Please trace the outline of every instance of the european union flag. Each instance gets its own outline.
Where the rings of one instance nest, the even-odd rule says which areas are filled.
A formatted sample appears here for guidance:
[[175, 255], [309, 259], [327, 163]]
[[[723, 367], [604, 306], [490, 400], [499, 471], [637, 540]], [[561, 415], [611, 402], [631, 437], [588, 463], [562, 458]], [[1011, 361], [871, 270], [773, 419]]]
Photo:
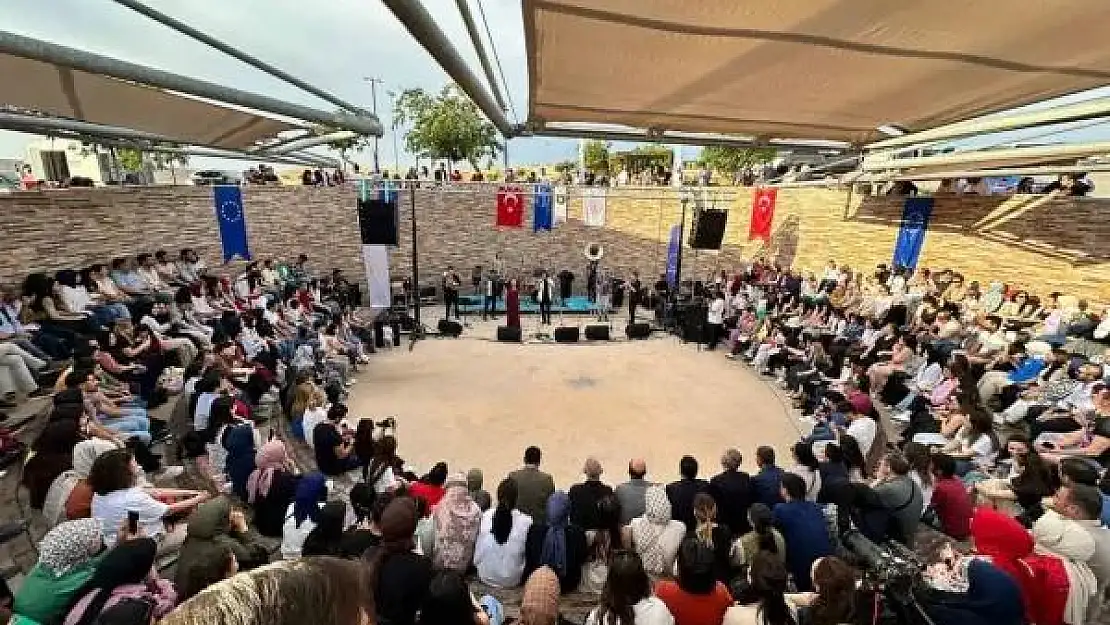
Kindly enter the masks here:
[[553, 222], [553, 194], [551, 185], [546, 183], [535, 185], [534, 190], [535, 194], [533, 200], [533, 227], [535, 233], [541, 230], [551, 230]]
[[249, 250], [245, 218], [240, 187], [236, 185], [219, 185], [213, 187], [213, 194], [214, 204], [221, 240], [223, 259], [225, 263], [237, 257], [244, 260], [250, 260], [251, 256]]
[[924, 243], [934, 201], [933, 197], [910, 197], [905, 200], [902, 219], [895, 246], [893, 257], [893, 266], [912, 269], [916, 267]]

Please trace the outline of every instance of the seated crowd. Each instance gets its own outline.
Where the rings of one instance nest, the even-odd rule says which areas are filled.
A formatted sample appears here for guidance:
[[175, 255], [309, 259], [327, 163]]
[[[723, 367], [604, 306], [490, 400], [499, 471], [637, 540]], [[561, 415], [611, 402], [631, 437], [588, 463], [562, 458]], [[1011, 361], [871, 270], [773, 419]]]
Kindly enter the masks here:
[[[867, 562], [847, 544], [848, 533], [912, 547], [925, 524], [952, 537], [931, 558], [921, 603], [935, 623], [1078, 624], [1097, 619], [1110, 578], [1110, 529], [1105, 528], [1103, 462], [1110, 459], [1110, 398], [1100, 360], [1068, 350], [1069, 338], [1104, 339], [1107, 320], [1065, 308], [1057, 296], [1032, 309], [994, 286], [983, 295], [950, 272], [879, 271], [868, 279], [832, 263], [819, 282], [757, 262], [714, 287], [709, 296], [725, 301], [729, 354], [778, 379], [812, 422], [812, 431], [787, 450], [758, 447], [750, 475], [738, 449], [723, 452], [720, 472], [704, 480], [696, 457], [680, 458], [677, 481], [652, 482], [643, 459], [629, 461], [627, 482], [609, 486], [597, 459], [585, 459], [582, 482], [561, 490], [543, 469], [540, 448], [527, 448], [522, 467], [501, 479], [492, 498], [478, 469], [456, 474], [442, 461], [420, 476], [398, 454], [397, 422], [348, 415], [344, 381], [369, 345], [342, 303], [274, 297], [259, 285], [256, 303], [235, 307], [237, 333], [228, 333], [223, 313], [209, 321], [211, 348], [197, 335], [163, 335], [188, 341], [197, 353], [184, 369], [180, 405], [188, 426], [178, 444], [212, 482], [205, 491], [156, 488], [148, 428], [140, 382], [102, 364], [102, 338], [75, 331], [75, 363], [62, 376], [49, 427], [35, 448], [51, 467], [42, 509], [57, 526], [42, 540], [40, 560], [15, 598], [16, 623], [364, 623], [435, 625], [561, 625], [560, 595], [575, 592], [598, 595], [589, 625], [783, 625], [887, 622], [880, 589], [862, 577]], [[317, 470], [301, 472], [292, 465], [290, 444], [255, 427], [255, 410], [275, 387], [284, 396], [291, 437], [312, 450]], [[471, 594], [472, 580], [494, 589], [523, 587], [518, 620], [512, 621], [497, 598]], [[170, 549], [180, 551], [173, 582], [160, 578], [152, 564]], [[885, 412], [903, 427], [899, 436], [883, 425]], [[266, 550], [264, 536], [281, 541], [277, 554]], [[138, 343], [163, 343], [151, 330]], [[179, 359], [190, 350], [166, 346]]]

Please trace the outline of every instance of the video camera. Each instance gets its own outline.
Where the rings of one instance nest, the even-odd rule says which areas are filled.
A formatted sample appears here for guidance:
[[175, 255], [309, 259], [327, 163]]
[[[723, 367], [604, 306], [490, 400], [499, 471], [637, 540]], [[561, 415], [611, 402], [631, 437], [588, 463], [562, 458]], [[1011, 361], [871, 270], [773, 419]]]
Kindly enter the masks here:
[[923, 574], [926, 567], [911, 550], [899, 543], [889, 540], [880, 545], [870, 540], [857, 529], [850, 528], [842, 533], [841, 540], [848, 550], [858, 558], [864, 569], [864, 585], [883, 597], [882, 613], [878, 622], [906, 625], [934, 625], [926, 613], [918, 597], [928, 594]]

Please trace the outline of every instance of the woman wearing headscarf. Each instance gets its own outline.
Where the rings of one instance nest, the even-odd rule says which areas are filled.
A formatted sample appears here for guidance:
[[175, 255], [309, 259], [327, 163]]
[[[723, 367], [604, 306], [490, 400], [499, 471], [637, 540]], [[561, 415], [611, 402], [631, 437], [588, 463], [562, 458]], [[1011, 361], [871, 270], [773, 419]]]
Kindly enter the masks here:
[[460, 473], [447, 481], [445, 495], [433, 512], [433, 520], [435, 527], [433, 566], [438, 570], [454, 570], [464, 574], [472, 561], [481, 519], [481, 509], [470, 497], [466, 480]]
[[[64, 472], [56, 478], [47, 493], [43, 508], [43, 516], [52, 527], [64, 521], [89, 517], [91, 510], [92, 490], [88, 486], [87, 479], [93, 463], [99, 455], [116, 447], [115, 442], [99, 439], [91, 439], [77, 443], [72, 452], [72, 469]], [[71, 515], [71, 501], [73, 505]]]
[[923, 603], [928, 614], [937, 625], [1021, 625], [1025, 622], [1024, 611], [1021, 605], [1012, 599], [1021, 593], [1020, 587], [1014, 578], [986, 560], [972, 557], [951, 557], [931, 568], [925, 579], [935, 589]]
[[64, 611], [76, 592], [90, 579], [103, 555], [104, 545], [99, 522], [92, 518], [61, 523], [46, 534], [39, 545], [39, 557], [37, 562], [24, 580], [14, 600], [13, 612], [38, 623], [52, 623], [64, 615]]
[[447, 491], [445, 485], [448, 475], [448, 465], [444, 462], [437, 462], [428, 473], [409, 486], [411, 496], [425, 501], [428, 511], [434, 510]]
[[200, 591], [186, 582], [196, 578], [195, 569], [208, 569], [221, 564], [226, 565], [225, 547], [231, 549], [240, 568], [246, 570], [268, 563], [269, 558], [268, 551], [255, 531], [250, 528], [242, 511], [233, 508], [227, 497], [218, 497], [200, 505], [189, 517], [187, 523], [187, 535], [180, 551], [176, 569], [177, 588], [185, 595], [190, 596]]
[[1093, 600], [1101, 600], [1097, 596], [1098, 585], [1095, 577], [1087, 563], [1095, 553], [1096, 545], [1094, 538], [1082, 525], [1061, 516], [1055, 511], [1048, 511], [1035, 522], [1032, 529], [1036, 553], [1059, 557], [1067, 573], [1069, 588], [1064, 610], [1064, 622], [1073, 625], [1084, 622], [1089, 603]]
[[253, 523], [262, 535], [272, 537], [280, 537], [288, 508], [293, 501], [300, 477], [291, 472], [292, 463], [285, 445], [280, 439], [275, 438], [262, 445], [255, 457], [255, 467], [248, 477], [246, 484], [246, 501], [254, 507]]
[[302, 549], [302, 557], [317, 556], [339, 556], [341, 543], [343, 536], [346, 513], [346, 504], [341, 501], [330, 501], [321, 508], [316, 525], [305, 539]]
[[159, 577], [154, 567], [158, 544], [150, 538], [137, 538], [119, 544], [105, 555], [99, 563], [90, 579], [75, 595], [69, 606], [63, 625], [93, 625], [101, 612], [125, 599], [139, 599], [151, 601], [155, 618], [163, 617], [175, 606], [177, 596], [172, 584]]
[[497, 488], [497, 507], [482, 514], [473, 561], [480, 581], [491, 586], [504, 588], [519, 586], [525, 567], [526, 541], [533, 521], [531, 517], [516, 509], [518, 495], [517, 482], [511, 478], [504, 478]]
[[417, 613], [426, 598], [432, 577], [432, 565], [430, 559], [413, 551], [415, 544], [413, 536], [416, 528], [417, 512], [415, 501], [408, 497], [398, 497], [389, 503], [382, 514], [381, 525], [382, 538], [380, 545], [367, 551], [363, 557], [368, 566], [369, 588], [373, 594], [373, 601], [377, 611], [377, 622], [392, 625], [413, 625]]
[[297, 486], [293, 501], [286, 510], [282, 533], [281, 553], [283, 558], [292, 559], [300, 557], [302, 548], [305, 540], [318, 521], [323, 502], [327, 499], [327, 489], [326, 478], [323, 474], [316, 472], [302, 476]]
[[582, 567], [587, 558], [587, 543], [584, 530], [569, 521], [570, 503], [568, 494], [564, 491], [555, 491], [548, 499], [546, 506], [546, 522], [532, 525], [528, 535], [525, 554], [526, 558], [525, 577], [529, 576], [531, 572], [542, 566], [548, 566], [557, 574], [563, 594], [576, 591], [581, 579]]
[[680, 521], [671, 519], [671, 505], [663, 486], [653, 484], [645, 492], [645, 512], [643, 516], [632, 519], [626, 530], [628, 538], [622, 544], [630, 545], [640, 556], [649, 575], [669, 575], [673, 571], [679, 548], [686, 533], [686, 525]]
[[1027, 620], [1040, 625], [1060, 625], [1063, 621], [1064, 610], [1069, 590], [1068, 573], [1059, 557], [1034, 554], [1034, 538], [1017, 520], [992, 508], [982, 507], [976, 509], [971, 521], [970, 532], [976, 554], [987, 559], [997, 568], [1008, 574], [1018, 582]]
[[559, 578], [553, 569], [546, 565], [535, 570], [528, 578], [523, 590], [518, 625], [570, 625], [571, 621], [564, 618], [559, 612], [559, 603], [561, 591]]

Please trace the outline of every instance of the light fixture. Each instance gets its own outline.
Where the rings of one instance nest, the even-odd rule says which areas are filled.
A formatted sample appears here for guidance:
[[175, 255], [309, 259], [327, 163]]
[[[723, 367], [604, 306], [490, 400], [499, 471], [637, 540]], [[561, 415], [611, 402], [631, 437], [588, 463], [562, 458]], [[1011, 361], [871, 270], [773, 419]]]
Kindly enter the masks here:
[[899, 125], [895, 124], [885, 124], [877, 127], [876, 129], [881, 133], [887, 136], [894, 137], [902, 136], [907, 133], [907, 130]]

